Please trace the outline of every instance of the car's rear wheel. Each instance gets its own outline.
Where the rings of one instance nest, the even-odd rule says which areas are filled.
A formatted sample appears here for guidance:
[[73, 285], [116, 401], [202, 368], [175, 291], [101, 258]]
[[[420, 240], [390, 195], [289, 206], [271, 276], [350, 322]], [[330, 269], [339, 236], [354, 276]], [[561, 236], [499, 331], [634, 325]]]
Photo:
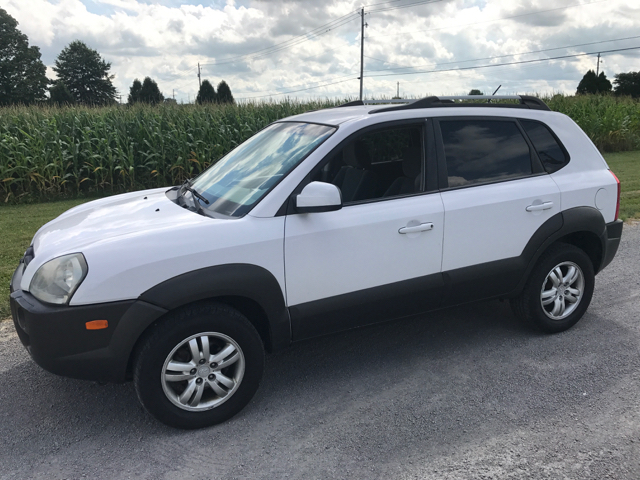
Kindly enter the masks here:
[[228, 306], [219, 304], [205, 304], [191, 307], [173, 314], [155, 327], [144, 340], [136, 356], [134, 368], [134, 384], [140, 400], [146, 410], [162, 422], [173, 427], [189, 429], [205, 427], [225, 421], [240, 411], [251, 399], [259, 386], [264, 366], [264, 349], [259, 335], [246, 317]]
[[514, 312], [520, 319], [541, 330], [551, 333], [561, 332], [575, 325], [585, 313], [590, 303], [594, 289], [595, 277], [593, 266], [590, 259], [584, 251], [572, 245], [566, 244], [559, 244], [551, 247], [548, 251], [544, 253], [532, 271], [521, 295], [510, 302]]

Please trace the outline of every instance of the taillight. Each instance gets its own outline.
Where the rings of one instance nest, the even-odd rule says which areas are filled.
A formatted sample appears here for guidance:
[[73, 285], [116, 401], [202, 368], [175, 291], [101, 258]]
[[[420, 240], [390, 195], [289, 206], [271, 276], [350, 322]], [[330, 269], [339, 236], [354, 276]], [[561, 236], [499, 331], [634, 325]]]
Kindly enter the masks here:
[[617, 220], [619, 215], [620, 204], [621, 190], [621, 185], [619, 180], [615, 174], [610, 170], [609, 170], [615, 179], [617, 183], [617, 199], [615, 215], [614, 220]]

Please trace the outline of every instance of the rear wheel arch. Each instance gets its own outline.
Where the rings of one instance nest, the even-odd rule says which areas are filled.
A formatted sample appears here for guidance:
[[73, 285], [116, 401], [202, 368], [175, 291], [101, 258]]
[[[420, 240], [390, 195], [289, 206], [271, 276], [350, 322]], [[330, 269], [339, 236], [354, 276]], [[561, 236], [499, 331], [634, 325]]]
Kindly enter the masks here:
[[585, 252], [590, 259], [595, 272], [598, 272], [602, 263], [603, 255], [603, 248], [601, 240], [596, 234], [590, 231], [580, 231], [571, 233], [559, 239], [553, 243], [563, 243], [575, 246]]
[[601, 213], [597, 209], [590, 207], [577, 207], [560, 212], [549, 219], [536, 231], [523, 251], [522, 255], [528, 264], [517, 286], [509, 296], [518, 295], [523, 289], [532, 271], [545, 252], [559, 244], [570, 244], [584, 251], [590, 259], [595, 273], [599, 272], [602, 266], [606, 229], [606, 225]]

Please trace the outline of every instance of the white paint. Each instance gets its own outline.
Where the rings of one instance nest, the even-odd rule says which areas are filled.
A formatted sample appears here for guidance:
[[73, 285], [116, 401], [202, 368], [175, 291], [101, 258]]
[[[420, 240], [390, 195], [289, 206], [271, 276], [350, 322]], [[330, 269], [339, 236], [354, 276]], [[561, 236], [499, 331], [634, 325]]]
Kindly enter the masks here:
[[[440, 272], [442, 250], [443, 220], [443, 208], [440, 194], [435, 193], [347, 206], [338, 211], [321, 213], [292, 215], [287, 218], [285, 243], [287, 299], [289, 306]], [[428, 231], [400, 234], [399, 228], [432, 222], [433, 228]]]

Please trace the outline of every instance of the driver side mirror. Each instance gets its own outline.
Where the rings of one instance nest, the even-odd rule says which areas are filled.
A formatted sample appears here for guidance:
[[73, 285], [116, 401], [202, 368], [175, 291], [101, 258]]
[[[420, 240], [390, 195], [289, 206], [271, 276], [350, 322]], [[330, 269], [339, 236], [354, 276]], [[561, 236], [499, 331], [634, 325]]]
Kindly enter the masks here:
[[313, 213], [334, 211], [342, 208], [342, 199], [340, 189], [335, 185], [323, 182], [314, 181], [305, 186], [301, 193], [296, 196], [295, 201], [296, 209], [298, 213]]

